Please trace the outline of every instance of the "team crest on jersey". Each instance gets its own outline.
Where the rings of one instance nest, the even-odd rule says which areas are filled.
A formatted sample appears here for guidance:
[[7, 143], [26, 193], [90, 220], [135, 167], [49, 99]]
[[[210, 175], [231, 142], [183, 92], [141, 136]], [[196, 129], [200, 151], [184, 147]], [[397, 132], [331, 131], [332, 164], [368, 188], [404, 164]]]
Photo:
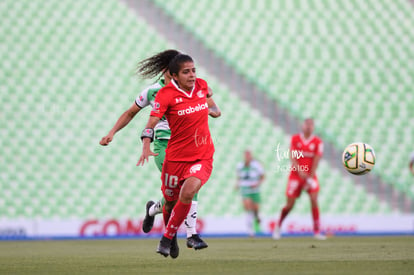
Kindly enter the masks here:
[[202, 90], [201, 90], [197, 92], [197, 95], [199, 98], [203, 98], [204, 96], [204, 92], [203, 94]]
[[315, 145], [316, 144], [312, 143], [309, 145], [309, 148], [312, 152], [315, 148]]
[[164, 191], [165, 195], [172, 197], [174, 194], [173, 190], [169, 189], [165, 189]]
[[160, 108], [160, 104], [158, 102], [154, 102], [154, 106], [152, 110], [153, 112], [157, 112], [158, 113]]
[[193, 174], [201, 170], [202, 164], [196, 164], [192, 166], [191, 165], [190, 172], [192, 174]]

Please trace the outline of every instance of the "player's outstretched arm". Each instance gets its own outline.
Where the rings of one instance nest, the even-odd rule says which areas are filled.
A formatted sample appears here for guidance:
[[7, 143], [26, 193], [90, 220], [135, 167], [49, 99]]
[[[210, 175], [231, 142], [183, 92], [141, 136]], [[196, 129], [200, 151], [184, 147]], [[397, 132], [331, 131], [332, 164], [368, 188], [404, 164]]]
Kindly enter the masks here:
[[143, 144], [143, 148], [142, 153], [138, 161], [137, 166], [143, 166], [146, 160], [148, 163], [149, 157], [150, 156], [157, 156], [158, 154], [152, 152], [150, 148], [150, 143], [153, 141], [154, 137], [154, 128], [157, 124], [159, 122], [160, 118], [151, 115], [146, 126], [141, 136], [141, 137]]
[[141, 109], [141, 108], [137, 106], [134, 102], [132, 106], [121, 115], [113, 127], [106, 136], [102, 137], [101, 142], [100, 140], [100, 145], [105, 146], [109, 144], [113, 139], [114, 134], [117, 132], [121, 129], [125, 127], [135, 116]]

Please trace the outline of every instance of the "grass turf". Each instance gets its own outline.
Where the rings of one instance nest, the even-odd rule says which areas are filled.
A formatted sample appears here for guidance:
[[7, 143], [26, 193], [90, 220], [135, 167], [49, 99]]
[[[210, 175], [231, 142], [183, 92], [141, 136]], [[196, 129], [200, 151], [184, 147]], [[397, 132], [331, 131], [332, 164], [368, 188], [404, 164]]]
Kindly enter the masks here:
[[325, 241], [317, 241], [310, 238], [286, 238], [275, 242], [269, 238], [248, 238], [226, 239], [214, 238], [206, 239], [209, 245], [207, 249], [196, 251], [186, 248], [184, 239], [179, 239], [180, 255], [177, 259], [166, 258], [154, 252], [158, 243], [158, 239], [88, 240], [42, 241], [10, 241], [0, 242], [0, 274], [125, 274], [144, 274], [148, 273], [169, 274], [277, 274], [414, 274], [414, 237], [343, 237], [331, 238]]

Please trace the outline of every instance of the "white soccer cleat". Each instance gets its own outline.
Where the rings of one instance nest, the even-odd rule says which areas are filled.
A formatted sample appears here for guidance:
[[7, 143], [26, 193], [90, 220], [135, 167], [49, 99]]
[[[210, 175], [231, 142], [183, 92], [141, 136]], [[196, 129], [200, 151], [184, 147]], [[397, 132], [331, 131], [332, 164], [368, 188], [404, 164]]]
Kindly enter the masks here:
[[323, 235], [319, 233], [317, 233], [314, 235], [314, 239], [319, 240], [326, 240], [327, 239], [326, 236]]
[[276, 226], [273, 232], [272, 237], [274, 240], [278, 240], [281, 239], [280, 227], [278, 226]]
[[161, 214], [163, 212], [163, 208], [161, 202], [162, 201], [159, 201], [157, 202], [151, 206], [150, 210], [149, 208], [149, 214], [152, 216], [156, 216], [154, 215]]

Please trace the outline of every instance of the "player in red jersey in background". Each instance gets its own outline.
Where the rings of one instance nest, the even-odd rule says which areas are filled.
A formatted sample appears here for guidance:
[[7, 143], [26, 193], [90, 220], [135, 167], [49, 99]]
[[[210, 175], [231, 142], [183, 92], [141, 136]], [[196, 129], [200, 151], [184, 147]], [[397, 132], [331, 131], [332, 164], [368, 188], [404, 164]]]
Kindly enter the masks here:
[[314, 127], [314, 122], [312, 118], [306, 118], [302, 125], [302, 132], [292, 136], [290, 148], [290, 158], [292, 163], [286, 191], [287, 202], [281, 211], [279, 221], [274, 230], [273, 235], [273, 239], [280, 239], [281, 237], [280, 229], [284, 220], [293, 207], [297, 198], [301, 195], [302, 189], [308, 192], [310, 198], [312, 215], [314, 228], [314, 239], [323, 240], [327, 238], [320, 233], [320, 225], [318, 201], [317, 200], [319, 189], [319, 184], [316, 172], [319, 162], [323, 154], [323, 141], [317, 136], [313, 135]]
[[171, 137], [168, 143], [161, 177], [162, 185], [161, 189], [166, 202], [163, 209], [164, 222], [166, 226], [165, 232], [156, 251], [166, 257], [170, 255], [175, 259], [178, 255], [177, 230], [183, 222], [189, 211], [193, 197], [208, 180], [212, 171], [214, 148], [208, 124], [208, 107], [207, 100], [212, 94], [205, 81], [196, 77], [196, 69], [192, 58], [184, 54], [179, 54], [171, 60], [168, 68], [173, 79], [170, 83], [161, 89], [157, 93], [152, 111], [146, 127], [142, 132], [143, 152], [137, 164], [142, 165], [148, 160], [149, 156], [157, 156], [150, 149], [150, 143], [154, 137], [154, 127], [165, 114], [171, 130]]

